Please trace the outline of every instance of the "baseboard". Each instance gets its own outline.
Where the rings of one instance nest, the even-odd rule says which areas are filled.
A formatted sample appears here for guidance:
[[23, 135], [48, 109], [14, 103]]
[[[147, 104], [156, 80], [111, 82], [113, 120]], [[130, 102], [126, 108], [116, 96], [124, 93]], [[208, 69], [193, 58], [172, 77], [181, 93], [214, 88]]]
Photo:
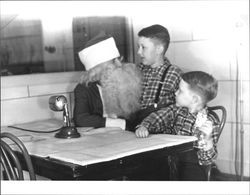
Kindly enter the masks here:
[[216, 181], [246, 181], [250, 181], [250, 177], [243, 176], [242, 180], [241, 179], [241, 177], [237, 175], [233, 174], [225, 173], [222, 172], [218, 170], [220, 169], [217, 169], [213, 171], [211, 176], [211, 180]]
[[[218, 168], [220, 172], [225, 173], [227, 175], [231, 175], [236, 177], [240, 172], [239, 167], [240, 169], [240, 162], [237, 162], [238, 170], [239, 173], [236, 173], [235, 166], [235, 162], [233, 160], [225, 159], [217, 159], [216, 162], [217, 168]], [[245, 161], [244, 164], [244, 169], [243, 176], [247, 178], [249, 178], [250, 176], [250, 171], [249, 166], [250, 168], [250, 163], [247, 161]]]

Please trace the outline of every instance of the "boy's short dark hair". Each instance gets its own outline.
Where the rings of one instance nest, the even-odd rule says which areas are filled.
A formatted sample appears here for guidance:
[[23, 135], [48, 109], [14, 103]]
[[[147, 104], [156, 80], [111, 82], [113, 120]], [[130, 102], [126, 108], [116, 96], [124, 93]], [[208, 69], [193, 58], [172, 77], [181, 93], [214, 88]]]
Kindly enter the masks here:
[[140, 37], [144, 36], [143, 37], [154, 39], [160, 41], [161, 45], [162, 43], [164, 47], [164, 55], [167, 50], [169, 45], [170, 40], [170, 36], [168, 30], [164, 27], [160, 25], [156, 24], [151, 26], [142, 29], [142, 30], [139, 31], [138, 36]]
[[183, 73], [181, 76], [183, 80], [189, 84], [191, 90], [192, 90], [197, 93], [202, 97], [203, 101], [204, 105], [205, 104], [215, 98], [217, 94], [218, 87], [218, 83], [216, 79], [213, 76], [201, 71], [190, 71], [192, 72]]

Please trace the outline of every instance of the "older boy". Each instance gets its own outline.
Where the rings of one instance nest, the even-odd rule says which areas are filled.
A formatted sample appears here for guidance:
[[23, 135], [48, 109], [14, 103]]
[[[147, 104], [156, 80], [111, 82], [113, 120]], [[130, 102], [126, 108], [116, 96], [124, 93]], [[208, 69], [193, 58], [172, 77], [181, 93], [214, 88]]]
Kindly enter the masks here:
[[[167, 58], [166, 59], [165, 54], [168, 48], [170, 40], [170, 37], [167, 29], [160, 25], [156, 24], [142, 29], [138, 34], [138, 52], [137, 52], [141, 59], [141, 64], [139, 64], [139, 68], [143, 74], [141, 102], [141, 108], [143, 109], [155, 104], [164, 104], [175, 103], [175, 93], [178, 89], [180, 78], [181, 70], [177, 66], [171, 65]], [[160, 87], [161, 83], [163, 85]]]
[[134, 131], [136, 126], [150, 113], [164, 106], [175, 103], [175, 93], [178, 89], [180, 78], [181, 70], [176, 66], [172, 65], [169, 61], [165, 56], [167, 50], [170, 42], [170, 36], [168, 30], [164, 27], [160, 25], [156, 24], [151, 26], [144, 28], [138, 33], [138, 52], [137, 52], [141, 59], [141, 62], [138, 66], [141, 71], [142, 75], [142, 93], [140, 98], [141, 110], [131, 116], [128, 124], [129, 130]]
[[206, 104], [217, 96], [218, 82], [210, 75], [204, 72], [198, 71], [194, 71], [192, 72], [184, 73], [180, 82], [179, 88], [176, 94], [176, 103], [151, 114], [146, 118], [143, 121], [138, 127], [135, 133], [137, 137], [142, 138], [147, 137], [151, 134], [158, 133], [163, 133], [181, 135], [192, 135], [197, 136], [198, 140], [195, 146], [197, 149], [195, 153], [191, 153], [187, 156], [180, 159], [180, 180], [205, 180], [205, 176], [204, 171], [201, 165], [207, 165], [213, 162], [217, 155], [216, 144], [218, 140], [218, 121], [208, 114]]

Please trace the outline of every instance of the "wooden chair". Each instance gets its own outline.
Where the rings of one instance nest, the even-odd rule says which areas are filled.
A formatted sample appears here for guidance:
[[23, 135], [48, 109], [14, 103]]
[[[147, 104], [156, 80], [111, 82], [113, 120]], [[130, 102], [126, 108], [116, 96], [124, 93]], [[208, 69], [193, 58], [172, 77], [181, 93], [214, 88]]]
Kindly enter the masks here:
[[[20, 139], [19, 139], [14, 135], [10, 133], [6, 132], [2, 133], [1, 134], [1, 151], [0, 149], [1, 155], [1, 166], [3, 173], [3, 178], [0, 179], [9, 180], [24, 180], [23, 172], [23, 168], [21, 165], [20, 160], [22, 159], [19, 159], [17, 153], [12, 148], [17, 146], [20, 150], [27, 167], [27, 169], [29, 173], [30, 180], [36, 180], [36, 175], [35, 175], [33, 166], [28, 152], [26, 148]], [[16, 143], [12, 145], [8, 144], [10, 141]]]
[[[215, 106], [211, 107], [208, 107], [208, 111], [218, 122], [219, 120], [219, 129], [218, 142], [220, 137], [220, 136], [224, 127], [226, 121], [227, 115], [226, 109], [222, 106]], [[210, 181], [211, 179], [211, 175], [212, 169], [216, 169], [217, 168], [215, 163], [213, 163], [211, 164], [206, 166], [205, 168], [207, 179], [207, 181]], [[218, 115], [218, 112], [220, 112], [220, 115]]]

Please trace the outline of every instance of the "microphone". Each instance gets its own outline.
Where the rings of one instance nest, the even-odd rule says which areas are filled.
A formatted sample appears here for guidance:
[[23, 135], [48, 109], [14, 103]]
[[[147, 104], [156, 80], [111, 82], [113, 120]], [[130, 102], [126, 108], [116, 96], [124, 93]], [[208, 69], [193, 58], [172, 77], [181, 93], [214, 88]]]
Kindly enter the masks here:
[[64, 126], [61, 128], [60, 128], [59, 132], [55, 134], [55, 137], [58, 138], [76, 138], [80, 137], [80, 135], [75, 127], [71, 125], [69, 115], [68, 105], [66, 97], [62, 95], [57, 95], [59, 96], [51, 96], [49, 99], [49, 106], [51, 110], [56, 111], [63, 111], [63, 116]]

